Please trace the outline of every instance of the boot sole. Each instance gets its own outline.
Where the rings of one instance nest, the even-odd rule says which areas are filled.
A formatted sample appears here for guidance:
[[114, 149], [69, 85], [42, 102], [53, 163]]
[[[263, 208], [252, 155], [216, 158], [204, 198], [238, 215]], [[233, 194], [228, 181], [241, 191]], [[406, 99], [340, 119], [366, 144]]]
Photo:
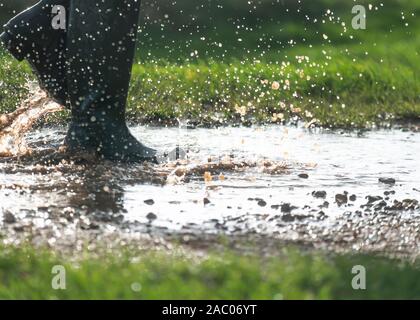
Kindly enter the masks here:
[[14, 44], [15, 38], [14, 40], [13, 36], [6, 31], [7, 32], [3, 32], [0, 36], [0, 41], [3, 45], [6, 50], [17, 60], [21, 62], [25, 59], [25, 53], [17, 49], [15, 45]]

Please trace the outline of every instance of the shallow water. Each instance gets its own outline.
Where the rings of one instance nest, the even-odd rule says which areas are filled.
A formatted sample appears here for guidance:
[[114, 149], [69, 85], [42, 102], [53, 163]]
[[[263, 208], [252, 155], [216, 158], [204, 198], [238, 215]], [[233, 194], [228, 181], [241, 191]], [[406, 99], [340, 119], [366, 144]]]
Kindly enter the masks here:
[[[11, 162], [0, 164], [0, 206], [4, 214], [11, 214], [17, 219], [10, 224], [20, 223], [39, 228], [61, 225], [72, 225], [69, 232], [81, 226], [85, 229], [105, 229], [111, 226], [123, 232], [169, 234], [257, 234], [289, 241], [313, 242], [322, 245], [345, 242], [354, 250], [367, 246], [380, 250], [391, 247], [391, 251], [411, 251], [418, 249], [420, 207], [416, 202], [420, 197], [420, 133], [401, 130], [383, 130], [363, 132], [331, 132], [318, 129], [312, 130], [296, 127], [265, 126], [252, 128], [186, 129], [133, 127], [133, 132], [139, 139], [161, 151], [169, 151], [177, 145], [188, 151], [188, 161], [157, 166], [100, 164], [84, 165], [65, 163], [50, 166]], [[58, 147], [65, 129], [55, 128], [31, 132], [26, 139], [29, 146], [37, 149]], [[204, 178], [205, 165], [210, 161], [214, 163], [246, 163], [240, 168], [217, 166]], [[380, 183], [379, 178], [395, 178], [395, 184]], [[180, 169], [188, 174], [179, 180], [173, 172]], [[314, 197], [313, 191], [326, 192], [325, 198]], [[380, 196], [367, 206], [369, 196]]]
[[[336, 194], [346, 191], [358, 198], [353, 205], [365, 203], [365, 195], [383, 195], [384, 191], [396, 190], [395, 196], [404, 199], [419, 196], [420, 176], [418, 159], [420, 158], [420, 134], [398, 131], [382, 131], [370, 132], [360, 135], [352, 133], [344, 134], [312, 132], [299, 128], [273, 127], [260, 128], [235, 128], [183, 130], [179, 133], [174, 129], [150, 129], [146, 131], [139, 129], [135, 131], [137, 136], [142, 136], [157, 148], [169, 149], [179, 140], [183, 148], [194, 151], [190, 157], [205, 162], [210, 155], [214, 157], [230, 155], [240, 158], [257, 160], [262, 158], [287, 162], [290, 168], [286, 174], [274, 175], [251, 171], [227, 175], [225, 181], [216, 181], [207, 185], [200, 181], [195, 181], [181, 186], [155, 187], [140, 185], [127, 187], [124, 199], [131, 218], [138, 218], [137, 209], [151, 210], [146, 206], [138, 203], [140, 199], [155, 198], [154, 212], [164, 219], [176, 221], [199, 221], [231, 215], [240, 215], [244, 213], [274, 213], [278, 211], [269, 206], [290, 203], [301, 208], [305, 205], [315, 207], [327, 200], [332, 204]], [[348, 209], [345, 205], [341, 208], [331, 205], [323, 210], [327, 215], [336, 216]], [[396, 179], [396, 185], [391, 187], [378, 181], [380, 177], [390, 177]], [[321, 190], [327, 192], [327, 199], [315, 199], [310, 193]], [[261, 198], [268, 204], [262, 208], [257, 202], [248, 200], [250, 198]], [[204, 207], [202, 201], [206, 196], [212, 203]], [[308, 174], [309, 179], [302, 179], [298, 175], [302, 173]], [[171, 205], [169, 201], [181, 201], [183, 204]], [[217, 188], [213, 190], [209, 189], [210, 185]]]

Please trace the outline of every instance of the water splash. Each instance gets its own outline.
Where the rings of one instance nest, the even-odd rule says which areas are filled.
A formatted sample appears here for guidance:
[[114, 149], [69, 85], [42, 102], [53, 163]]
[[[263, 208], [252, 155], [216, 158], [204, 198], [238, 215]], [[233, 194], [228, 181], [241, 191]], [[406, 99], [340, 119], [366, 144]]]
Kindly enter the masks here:
[[50, 100], [45, 92], [38, 88], [30, 88], [30, 97], [23, 101], [22, 105], [12, 113], [0, 115], [0, 157], [18, 156], [27, 154], [31, 152], [25, 141], [24, 136], [33, 126], [36, 121], [48, 114], [63, 110], [62, 106]]

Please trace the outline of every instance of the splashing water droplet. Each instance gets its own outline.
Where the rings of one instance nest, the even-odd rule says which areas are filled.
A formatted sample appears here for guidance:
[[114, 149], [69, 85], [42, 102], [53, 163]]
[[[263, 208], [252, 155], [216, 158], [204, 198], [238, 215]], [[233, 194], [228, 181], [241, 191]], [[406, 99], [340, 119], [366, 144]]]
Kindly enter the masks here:
[[6, 157], [22, 155], [29, 153], [30, 151], [25, 142], [24, 137], [25, 133], [29, 131], [37, 120], [48, 114], [63, 110], [63, 107], [56, 103], [50, 100], [45, 92], [38, 88], [30, 88], [30, 97], [24, 101], [21, 106], [12, 113], [0, 115], [0, 157]]

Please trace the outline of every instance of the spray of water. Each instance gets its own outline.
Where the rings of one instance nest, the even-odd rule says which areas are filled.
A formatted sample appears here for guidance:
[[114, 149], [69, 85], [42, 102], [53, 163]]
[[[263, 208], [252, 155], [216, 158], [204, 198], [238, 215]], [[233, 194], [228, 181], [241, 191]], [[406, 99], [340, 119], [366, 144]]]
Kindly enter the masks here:
[[22, 105], [13, 112], [12, 113], [0, 115], [0, 157], [7, 157], [24, 155], [31, 152], [30, 148], [26, 145], [24, 137], [26, 133], [30, 130], [37, 121], [48, 114], [63, 110], [63, 107], [49, 99], [46, 93], [38, 88], [34, 87], [30, 89], [30, 97], [23, 101]]

